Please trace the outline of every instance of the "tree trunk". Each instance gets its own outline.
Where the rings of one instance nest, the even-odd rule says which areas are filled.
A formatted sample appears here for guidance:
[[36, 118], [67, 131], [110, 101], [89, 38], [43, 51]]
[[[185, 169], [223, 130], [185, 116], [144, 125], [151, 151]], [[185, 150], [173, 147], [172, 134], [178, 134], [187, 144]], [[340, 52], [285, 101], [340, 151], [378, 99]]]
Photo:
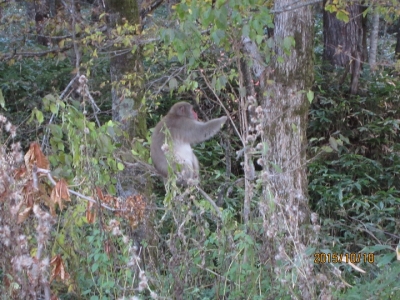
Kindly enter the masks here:
[[369, 63], [371, 70], [375, 70], [376, 68], [377, 47], [378, 43], [379, 23], [379, 15], [378, 11], [375, 11], [373, 15], [372, 24], [372, 28], [370, 36], [370, 42]]
[[[132, 142], [138, 137], [145, 138], [147, 133], [147, 128], [144, 108], [141, 103], [143, 92], [143, 74], [142, 55], [140, 47], [133, 53], [122, 46], [119, 48], [115, 47], [111, 55], [110, 70], [113, 87], [112, 94], [112, 110], [113, 120], [120, 122], [124, 131], [128, 134], [128, 138], [124, 138], [120, 141], [124, 149], [128, 151], [133, 147]], [[110, 0], [107, 2], [110, 21], [112, 27], [125, 21], [132, 25], [140, 24], [139, 9], [138, 4], [136, 0]], [[132, 183], [138, 178], [145, 179], [145, 177], [130, 178], [129, 174], [125, 174], [121, 178], [121, 183], [119, 191], [122, 196], [128, 196], [137, 192], [136, 188], [140, 186], [146, 186], [145, 180], [136, 185]], [[126, 175], [129, 178], [122, 178]]]
[[276, 50], [277, 56], [284, 60], [276, 59], [272, 64], [274, 84], [270, 85], [265, 81], [267, 92], [263, 105], [266, 123], [263, 139], [267, 145], [268, 150], [264, 158], [268, 165], [264, 171], [264, 181], [263, 200], [260, 204], [260, 211], [263, 217], [263, 222], [266, 238], [267, 255], [273, 266], [276, 278], [282, 279], [281, 285], [288, 277], [297, 279], [296, 285], [302, 299], [314, 299], [316, 294], [315, 277], [312, 264], [305, 252], [311, 241], [315, 241], [316, 233], [309, 227], [310, 213], [308, 201], [308, 186], [306, 170], [306, 151], [307, 139], [306, 134], [309, 105], [306, 95], [303, 91], [308, 91], [312, 88], [314, 71], [313, 66], [313, 14], [311, 6], [304, 6], [296, 9], [285, 11], [285, 7], [295, 6], [296, 0], [275, 1], [275, 10], [283, 13], [277, 13], [274, 21], [275, 25], [274, 36], [277, 43], [292, 36], [295, 44], [288, 55], [283, 49], [283, 45], [277, 44]]
[[362, 48], [363, 27], [362, 20], [362, 12], [360, 4], [354, 4], [347, 7], [350, 21], [348, 23], [338, 20], [334, 14], [324, 10], [323, 16], [324, 40], [324, 51], [323, 56], [324, 60], [329, 61], [334, 66], [340, 66], [345, 67], [350, 66], [351, 78], [351, 94], [356, 94], [358, 90], [358, 81], [361, 71], [361, 61], [364, 60]]
[[[146, 119], [145, 108], [142, 104], [144, 70], [142, 62], [142, 51], [139, 46], [134, 53], [125, 46], [121, 46], [120, 48], [116, 47], [113, 50], [110, 63], [110, 70], [113, 87], [112, 92], [112, 110], [113, 120], [119, 122], [127, 136], [121, 137], [121, 150], [119, 155], [123, 161], [129, 162], [135, 165], [131, 151], [133, 149], [139, 153], [145, 152], [141, 144], [137, 139], [145, 139], [148, 132], [147, 128]], [[150, 198], [152, 188], [149, 176], [145, 174], [146, 170], [131, 169], [126, 167], [118, 176], [117, 188], [119, 196], [126, 199], [128, 197], [139, 193], [145, 196], [148, 201]], [[138, 25], [140, 29], [139, 5], [136, 0], [108, 0], [108, 10], [111, 27], [127, 22], [131, 25]], [[132, 235], [135, 244], [139, 246], [143, 239], [146, 239], [148, 244], [152, 246], [156, 245], [152, 222], [154, 219], [154, 209], [147, 209], [143, 224], [136, 228]], [[151, 203], [147, 202], [147, 207], [151, 208]], [[137, 29], [136, 34], [140, 34], [139, 29]]]

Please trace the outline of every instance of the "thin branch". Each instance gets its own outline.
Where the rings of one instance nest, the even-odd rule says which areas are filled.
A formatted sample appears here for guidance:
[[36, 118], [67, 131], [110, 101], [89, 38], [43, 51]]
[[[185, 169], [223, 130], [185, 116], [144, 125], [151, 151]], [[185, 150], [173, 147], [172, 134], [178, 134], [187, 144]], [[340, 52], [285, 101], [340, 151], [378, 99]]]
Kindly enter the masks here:
[[276, 13], [274, 14], [281, 13], [291, 11], [306, 6], [311, 5], [322, 2], [324, 1], [320, 0], [311, 0], [304, 2], [303, 0], [299, 0], [295, 2], [293, 2], [293, 5], [289, 5], [279, 8], [271, 10], [271, 13]]
[[[50, 170], [40, 168], [36, 168], [36, 171], [39, 173], [45, 174], [48, 176], [47, 177], [53, 186], [57, 185], [56, 184], [56, 182], [54, 178], [52, 177], [51, 172]], [[97, 201], [92, 198], [79, 193], [74, 191], [70, 189], [68, 189], [69, 193], [93, 203], [97, 205], [98, 203], [99, 205], [98, 201]], [[103, 203], [100, 203], [100, 206], [107, 209], [111, 211], [125, 211], [121, 209], [116, 209], [109, 206]], [[33, 173], [35, 170], [35, 168], [33, 168]]]
[[148, 5], [147, 6], [146, 8], [142, 8], [140, 11], [140, 17], [143, 19], [150, 13], [156, 9], [158, 7], [165, 1], [163, 0], [154, 0], [153, 2]]
[[211, 204], [218, 215], [218, 216], [222, 221], [222, 214], [220, 210], [220, 209], [211, 198], [203, 189], [198, 186], [195, 186], [196, 188], [205, 198]]
[[83, 99], [89, 99], [89, 101], [92, 107], [94, 116], [96, 120], [98, 127], [101, 127], [100, 121], [98, 120], [97, 113], [101, 111], [100, 109], [95, 102], [90, 92], [87, 84], [88, 80], [85, 75], [81, 75], [79, 78], [79, 82], [80, 86], [79, 91], [80, 92]]
[[222, 107], [229, 118], [232, 126], [236, 132], [237, 135], [240, 139], [243, 144], [244, 145], [245, 145], [245, 141], [243, 139], [236, 126], [231, 118], [227, 109], [223, 104], [223, 103], [216, 93], [214, 89], [212, 87], [210, 83], [202, 71], [203, 70], [199, 70], [199, 72], [205, 81], [205, 82], [210, 90], [211, 90], [221, 106]]
[[25, 57], [40, 57], [45, 56], [51, 53], [62, 53], [67, 51], [71, 49], [72, 47], [71, 45], [62, 48], [52, 49], [44, 51], [38, 52], [20, 52], [16, 51], [10, 54], [2, 56], [0, 56], [0, 61], [4, 61], [9, 60], [14, 57], [22, 56]]
[[[60, 95], [60, 100], [62, 100], [65, 96], [70, 88], [72, 86], [76, 79], [78, 79], [79, 75], [77, 74], [69, 83], [62, 93]], [[46, 142], [47, 144], [48, 135], [50, 131], [49, 126], [47, 126], [42, 142], [41, 146], [43, 149]], [[53, 113], [50, 118], [48, 125], [52, 124], [55, 114]], [[58, 107], [58, 104], [57, 105]]]

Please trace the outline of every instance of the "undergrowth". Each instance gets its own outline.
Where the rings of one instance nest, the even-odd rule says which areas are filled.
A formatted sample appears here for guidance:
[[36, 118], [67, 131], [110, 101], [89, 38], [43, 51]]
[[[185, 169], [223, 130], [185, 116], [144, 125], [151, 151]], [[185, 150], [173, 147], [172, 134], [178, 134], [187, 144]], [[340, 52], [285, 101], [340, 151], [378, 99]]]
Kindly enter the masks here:
[[[400, 180], [400, 161], [399, 156], [400, 142], [399, 133], [400, 115], [398, 111], [400, 96], [399, 82], [387, 73], [377, 73], [374, 80], [368, 81], [368, 90], [361, 96], [349, 97], [321, 82], [319, 93], [311, 108], [308, 134], [310, 143], [309, 151], [310, 163], [308, 167], [310, 204], [312, 210], [318, 213], [322, 222], [320, 252], [331, 254], [362, 254], [353, 262], [366, 272], [355, 269], [348, 263], [335, 264], [333, 268], [348, 285], [345, 294], [338, 293], [337, 298], [356, 299], [398, 297], [399, 292], [391, 278], [397, 278], [399, 270], [395, 252], [399, 238]], [[369, 254], [373, 260], [365, 261]]]

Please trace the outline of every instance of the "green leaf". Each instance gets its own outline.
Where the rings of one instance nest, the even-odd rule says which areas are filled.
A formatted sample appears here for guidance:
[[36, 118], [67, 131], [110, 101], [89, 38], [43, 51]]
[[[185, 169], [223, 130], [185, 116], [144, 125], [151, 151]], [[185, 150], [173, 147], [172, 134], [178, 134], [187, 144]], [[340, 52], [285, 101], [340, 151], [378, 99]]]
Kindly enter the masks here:
[[51, 124], [49, 125], [48, 125], [53, 136], [54, 137], [59, 139], [57, 140], [61, 140], [63, 136], [62, 130], [60, 126], [59, 125]]
[[0, 106], [5, 110], [6, 110], [5, 106], [5, 102], [3, 94], [1, 88], [0, 90]]
[[51, 102], [55, 102], [56, 100], [56, 99], [53, 94], [48, 94], [44, 97], [43, 101], [44, 100]]
[[173, 77], [172, 77], [169, 82], [169, 87], [170, 91], [171, 91], [177, 88], [178, 84], [177, 80]]
[[266, 43], [269, 48], [271, 49], [273, 48], [275, 44], [275, 40], [272, 38], [268, 38], [267, 41], [267, 43]]
[[78, 23], [76, 23], [75, 26], [75, 33], [78, 34], [82, 31]]
[[221, 39], [219, 35], [219, 31], [217, 30], [213, 32], [212, 31], [211, 36], [215, 44], [219, 45]]
[[396, 254], [393, 250], [393, 252], [385, 254], [380, 257], [379, 256], [377, 260], [376, 258], [377, 264], [377, 266], [380, 267], [384, 266], [392, 262], [396, 255]]
[[341, 134], [339, 134], [339, 138], [347, 144], [351, 144], [350, 143], [349, 139]]
[[257, 35], [256, 38], [256, 43], [259, 45], [263, 42], [264, 38], [264, 36], [262, 35]]
[[63, 151], [65, 150], [64, 145], [62, 142], [59, 142], [57, 145], [58, 150]]
[[199, 58], [201, 54], [201, 52], [199, 48], [195, 48], [194, 50], [193, 48], [192, 54], [194, 58]]
[[98, 270], [99, 266], [97, 263], [94, 263], [91, 268], [92, 273], [93, 272], [96, 272]]
[[249, 36], [250, 30], [250, 26], [247, 24], [243, 26], [242, 31], [242, 36], [247, 37]]
[[307, 98], [310, 104], [311, 104], [314, 98], [314, 92], [311, 90], [310, 89], [307, 93]]
[[35, 108], [34, 111], [36, 118], [40, 125], [41, 124], [42, 124], [44, 120], [44, 118], [43, 113]]
[[124, 170], [124, 165], [122, 163], [118, 162], [117, 165], [118, 170], [120, 171]]
[[217, 0], [215, 4], [215, 6], [218, 10], [219, 9], [223, 6], [221, 5], [224, 5], [226, 1], [224, 0]]
[[364, 247], [361, 251], [361, 252], [366, 253], [374, 253], [378, 251], [385, 250], [392, 250], [392, 247], [389, 245], [378, 245], [380, 244], [372, 246]]
[[328, 4], [325, 6], [325, 10], [331, 13], [336, 12], [337, 10], [337, 9], [336, 5], [328, 5]]
[[65, 240], [65, 236], [64, 234], [60, 234], [60, 232], [57, 236], [57, 240], [58, 244], [62, 245], [63, 247]]
[[327, 153], [329, 153], [333, 152], [332, 148], [328, 146], [323, 146], [322, 145], [321, 150]]
[[203, 14], [202, 22], [204, 27], [208, 27], [210, 24], [210, 23], [214, 21], [214, 11], [210, 6]]
[[54, 104], [56, 103], [51, 103], [50, 106], [50, 111], [54, 114], [56, 115], [58, 112], [58, 105]]
[[336, 151], [338, 151], [338, 144], [335, 138], [334, 137], [330, 137], [329, 139], [329, 143], [333, 150], [334, 149]]
[[349, 17], [347, 12], [342, 10], [341, 10], [337, 12], [336, 17], [337, 19], [342, 21], [346, 23], [350, 22], [349, 21]]
[[289, 36], [290, 37], [285, 37], [283, 41], [283, 46], [285, 50], [289, 50], [293, 47], [295, 46], [295, 42], [294, 38]]

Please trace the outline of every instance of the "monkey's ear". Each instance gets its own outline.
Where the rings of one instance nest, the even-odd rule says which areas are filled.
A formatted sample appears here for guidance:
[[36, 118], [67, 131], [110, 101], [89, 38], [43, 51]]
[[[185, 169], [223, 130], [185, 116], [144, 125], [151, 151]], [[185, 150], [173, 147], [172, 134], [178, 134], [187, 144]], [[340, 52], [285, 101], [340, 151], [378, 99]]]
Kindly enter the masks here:
[[185, 115], [186, 111], [185, 112], [186, 109], [184, 105], [181, 105], [179, 108], [179, 114], [183, 116]]

